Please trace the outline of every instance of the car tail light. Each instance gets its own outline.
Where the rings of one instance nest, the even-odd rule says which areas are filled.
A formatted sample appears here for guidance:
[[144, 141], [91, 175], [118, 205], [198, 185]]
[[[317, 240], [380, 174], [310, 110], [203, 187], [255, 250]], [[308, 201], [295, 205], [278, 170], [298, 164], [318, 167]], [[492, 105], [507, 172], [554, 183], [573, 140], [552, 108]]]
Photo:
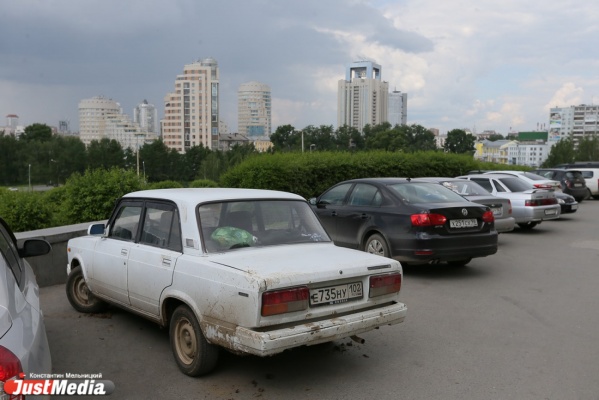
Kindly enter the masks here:
[[387, 294], [399, 292], [401, 288], [402, 278], [401, 274], [397, 273], [390, 273], [392, 274], [379, 275], [371, 276], [369, 284], [369, 296], [370, 298], [379, 296]]
[[492, 211], [485, 211], [482, 216], [482, 220], [487, 223], [491, 223], [494, 222], [494, 215]]
[[543, 184], [537, 183], [533, 185], [535, 188], [542, 189], [552, 189], [552, 186], [547, 184]]
[[411, 221], [413, 226], [429, 226], [442, 225], [446, 223], [447, 219], [444, 215], [436, 214], [421, 213], [419, 214], [411, 214]]
[[[10, 351], [4, 347], [0, 345], [0, 398], [4, 399], [5, 392], [4, 391], [4, 385], [8, 380], [15, 379], [23, 372], [21, 364], [19, 359]], [[24, 399], [24, 397], [19, 395], [20, 396], [9, 396], [8, 398], [12, 400], [15, 399]]]
[[512, 213], [512, 208], [511, 201], [508, 199], [509, 210], [508, 213], [510, 216]]
[[542, 206], [549, 205], [558, 204], [557, 199], [555, 198], [546, 198], [544, 199], [539, 199], [525, 200], [525, 206]]
[[281, 314], [291, 312], [304, 310], [308, 308], [309, 290], [306, 286], [295, 288], [265, 292], [262, 295], [262, 305], [261, 316], [267, 316]]

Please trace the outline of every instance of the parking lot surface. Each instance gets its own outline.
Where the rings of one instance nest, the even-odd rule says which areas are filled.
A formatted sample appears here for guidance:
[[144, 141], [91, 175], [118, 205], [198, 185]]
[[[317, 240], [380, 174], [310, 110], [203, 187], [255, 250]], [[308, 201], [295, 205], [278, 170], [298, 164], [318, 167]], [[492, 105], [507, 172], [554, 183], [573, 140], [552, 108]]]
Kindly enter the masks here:
[[167, 331], [143, 319], [113, 307], [103, 314], [85, 315], [74, 311], [67, 301], [63, 285], [41, 288], [41, 298], [53, 359], [53, 373], [102, 373], [102, 378], [116, 383], [111, 399], [365, 399], [557, 399], [599, 399], [599, 294], [599, 201], [583, 201], [578, 212], [564, 216], [560, 220], [545, 222], [531, 231], [516, 231], [500, 235], [498, 254], [474, 260], [466, 267], [452, 268], [442, 264], [406, 267], [401, 297], [408, 307], [408, 315], [404, 323], [363, 334], [364, 345], [348, 339], [318, 346], [296, 349], [270, 358], [244, 357], [224, 353], [215, 372], [200, 378], [189, 378], [179, 371], [172, 357]]

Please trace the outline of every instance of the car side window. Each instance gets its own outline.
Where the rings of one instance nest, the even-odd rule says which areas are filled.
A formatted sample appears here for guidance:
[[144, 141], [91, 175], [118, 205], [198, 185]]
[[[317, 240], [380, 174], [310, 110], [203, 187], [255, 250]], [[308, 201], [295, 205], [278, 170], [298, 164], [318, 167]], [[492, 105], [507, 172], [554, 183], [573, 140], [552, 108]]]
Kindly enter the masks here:
[[143, 208], [141, 203], [138, 205], [123, 205], [119, 210], [108, 236], [115, 239], [134, 241], [137, 235], [137, 230], [141, 216], [142, 210]]
[[23, 273], [21, 264], [19, 260], [18, 254], [11, 239], [7, 236], [3, 230], [0, 230], [0, 255], [8, 267], [12, 272], [19, 286], [21, 285], [22, 275]]
[[322, 195], [319, 199], [319, 204], [337, 205], [341, 205], [343, 204], [347, 194], [352, 185], [350, 182], [345, 184], [341, 184], [334, 187]]
[[382, 197], [379, 190], [374, 186], [369, 184], [357, 183], [351, 193], [350, 197], [348, 201], [349, 205], [356, 206], [380, 206], [382, 201]]
[[503, 187], [503, 185], [496, 180], [492, 180], [494, 181], [492, 182], [495, 187], [497, 192], [504, 192], [508, 191]]
[[180, 226], [178, 212], [175, 205], [155, 203], [147, 203], [140, 241], [141, 243], [181, 252], [182, 250]]
[[481, 178], [472, 178], [472, 182], [473, 181], [477, 183], [484, 188], [490, 192], [494, 191], [493, 190], [493, 188], [489, 179]]

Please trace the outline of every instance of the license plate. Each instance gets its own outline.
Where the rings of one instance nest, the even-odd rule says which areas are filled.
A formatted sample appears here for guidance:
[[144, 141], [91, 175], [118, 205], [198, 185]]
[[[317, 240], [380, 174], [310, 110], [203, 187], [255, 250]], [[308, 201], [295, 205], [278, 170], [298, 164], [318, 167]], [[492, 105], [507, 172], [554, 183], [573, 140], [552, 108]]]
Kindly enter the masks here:
[[577, 187], [582, 187], [582, 183], [575, 183], [574, 186]]
[[545, 210], [545, 215], [554, 215], [558, 212], [557, 211], [556, 209], [548, 209], [550, 210]]
[[500, 216], [502, 213], [502, 208], [491, 208], [491, 210], [494, 216]]
[[573, 204], [575, 205], [571, 205], [571, 210], [577, 210], [578, 208], [578, 204]]
[[475, 219], [458, 219], [456, 220], [450, 220], [450, 227], [453, 228], [460, 228], [477, 227], [479, 222]]
[[355, 282], [347, 284], [328, 287], [315, 289], [310, 290], [310, 305], [313, 306], [343, 303], [351, 300], [355, 300], [363, 297], [362, 282]]

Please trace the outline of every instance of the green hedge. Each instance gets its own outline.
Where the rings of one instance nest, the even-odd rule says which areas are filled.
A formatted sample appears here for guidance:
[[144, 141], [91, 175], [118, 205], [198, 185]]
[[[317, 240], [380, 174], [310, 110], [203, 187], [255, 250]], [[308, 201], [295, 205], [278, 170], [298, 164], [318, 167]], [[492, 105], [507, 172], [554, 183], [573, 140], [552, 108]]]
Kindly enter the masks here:
[[468, 155], [462, 155], [433, 152], [407, 153], [378, 151], [372, 152], [341, 153], [337, 152], [288, 153], [266, 154], [250, 158], [223, 174], [220, 180], [221, 186], [226, 187], [254, 188], [280, 190], [295, 193], [307, 198], [317, 196], [329, 187], [343, 180], [368, 177], [453, 177], [465, 174], [472, 170], [483, 169], [522, 169], [522, 166], [509, 166], [478, 162]]

